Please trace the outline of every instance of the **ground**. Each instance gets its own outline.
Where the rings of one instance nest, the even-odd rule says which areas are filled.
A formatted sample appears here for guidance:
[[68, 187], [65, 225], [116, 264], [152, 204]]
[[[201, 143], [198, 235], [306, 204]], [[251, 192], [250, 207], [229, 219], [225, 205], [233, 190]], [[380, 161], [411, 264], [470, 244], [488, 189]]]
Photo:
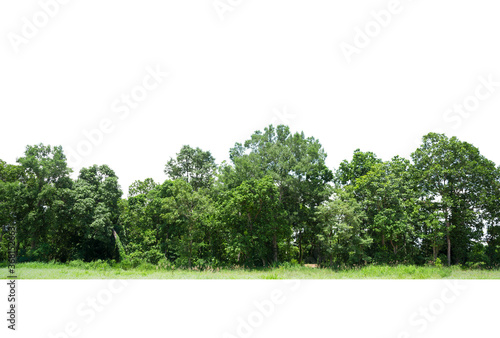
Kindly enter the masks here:
[[[94, 265], [88, 262], [75, 267], [70, 264], [44, 263], [21, 263], [16, 266], [16, 274], [19, 279], [444, 279], [500, 279], [500, 270], [472, 269], [465, 269], [455, 266], [451, 268], [441, 267], [402, 265], [398, 266], [366, 266], [340, 270], [322, 269], [310, 266], [296, 266], [262, 269], [231, 269], [205, 270], [163, 269], [152, 266], [124, 269], [120, 267], [112, 267], [105, 263]], [[7, 268], [5, 264], [0, 265], [2, 273], [1, 278], [7, 278], [8, 274]]]

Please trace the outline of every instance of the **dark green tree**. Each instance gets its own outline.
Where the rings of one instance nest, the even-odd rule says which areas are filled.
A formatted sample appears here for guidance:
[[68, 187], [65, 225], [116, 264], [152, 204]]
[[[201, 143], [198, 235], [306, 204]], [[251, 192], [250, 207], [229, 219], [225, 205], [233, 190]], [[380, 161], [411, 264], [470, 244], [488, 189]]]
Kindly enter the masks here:
[[88, 261], [99, 259], [119, 259], [116, 241], [115, 227], [117, 226], [119, 215], [119, 203], [122, 193], [121, 189], [118, 183], [118, 178], [113, 170], [106, 165], [99, 166], [95, 165], [88, 168], [82, 168], [75, 184], [75, 196], [76, 200], [73, 209], [76, 220], [76, 225], [75, 230], [81, 239], [78, 244], [78, 257]]

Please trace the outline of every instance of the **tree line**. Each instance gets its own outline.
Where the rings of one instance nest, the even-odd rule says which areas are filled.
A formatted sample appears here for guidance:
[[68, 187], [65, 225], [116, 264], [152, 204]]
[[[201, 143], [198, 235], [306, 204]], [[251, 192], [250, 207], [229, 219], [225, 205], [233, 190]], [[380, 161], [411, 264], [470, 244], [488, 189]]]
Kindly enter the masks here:
[[165, 166], [166, 181], [159, 183], [150, 178], [136, 181], [130, 186], [125, 199], [115, 173], [108, 165], [96, 165], [81, 169], [76, 180], [72, 179], [62, 147], [39, 144], [26, 147], [25, 154], [12, 165], [0, 160], [0, 252], [2, 261], [7, 259], [8, 228], [15, 225], [17, 230], [17, 261], [34, 261], [109, 260], [157, 264], [162, 261], [179, 267], [198, 268], [225, 266], [260, 267], [284, 263], [312, 263], [329, 266], [387, 263], [425, 264], [441, 261], [453, 264], [494, 266], [500, 264], [500, 168], [480, 154], [477, 148], [454, 137], [433, 133], [425, 135], [420, 146], [411, 155], [411, 160], [397, 156], [385, 162], [371, 152], [354, 151], [352, 159], [343, 161], [335, 171], [325, 165], [327, 154], [317, 139], [289, 131], [289, 126], [270, 126], [261, 131], [257, 131], [247, 140], [229, 149], [230, 161], [217, 165], [210, 152], [186, 145]]

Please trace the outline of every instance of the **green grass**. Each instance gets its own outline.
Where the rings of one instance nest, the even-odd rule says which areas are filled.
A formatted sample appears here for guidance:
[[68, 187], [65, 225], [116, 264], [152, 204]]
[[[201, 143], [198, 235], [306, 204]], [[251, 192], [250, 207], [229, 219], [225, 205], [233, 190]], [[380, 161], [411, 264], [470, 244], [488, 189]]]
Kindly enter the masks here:
[[[16, 265], [17, 279], [444, 279], [500, 279], [500, 270], [472, 269], [464, 269], [456, 266], [449, 268], [445, 267], [441, 268], [428, 266], [400, 265], [399, 266], [373, 265], [339, 270], [323, 269], [301, 266], [295, 266], [261, 269], [232, 269], [226, 268], [214, 271], [210, 270], [201, 271], [180, 269], [160, 268], [147, 264], [132, 268], [125, 269], [117, 265], [113, 266], [104, 262], [95, 262], [91, 263], [73, 262], [68, 264], [31, 262], [33, 263], [20, 263]], [[6, 264], [0, 264], [1, 278], [5, 279], [8, 274]]]

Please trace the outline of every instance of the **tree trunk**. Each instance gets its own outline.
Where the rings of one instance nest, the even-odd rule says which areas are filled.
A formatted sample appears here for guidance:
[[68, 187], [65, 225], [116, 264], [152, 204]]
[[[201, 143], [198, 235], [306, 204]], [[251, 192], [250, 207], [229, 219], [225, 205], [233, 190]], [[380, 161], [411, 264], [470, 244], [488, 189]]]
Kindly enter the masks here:
[[448, 220], [446, 221], [447, 233], [447, 254], [448, 266], [451, 266], [451, 248], [450, 231], [450, 225]]
[[299, 264], [302, 264], [302, 240], [301, 242], [302, 236], [302, 232], [299, 232]]
[[278, 261], [277, 243], [276, 235], [277, 234], [273, 234], [273, 261], [276, 262]]
[[190, 270], [191, 268], [191, 264], [192, 248], [192, 238], [189, 242], [189, 255], [188, 264]]
[[397, 253], [397, 248], [393, 243], [392, 239], [390, 239], [391, 247], [392, 245], [394, 254], [395, 256]]

